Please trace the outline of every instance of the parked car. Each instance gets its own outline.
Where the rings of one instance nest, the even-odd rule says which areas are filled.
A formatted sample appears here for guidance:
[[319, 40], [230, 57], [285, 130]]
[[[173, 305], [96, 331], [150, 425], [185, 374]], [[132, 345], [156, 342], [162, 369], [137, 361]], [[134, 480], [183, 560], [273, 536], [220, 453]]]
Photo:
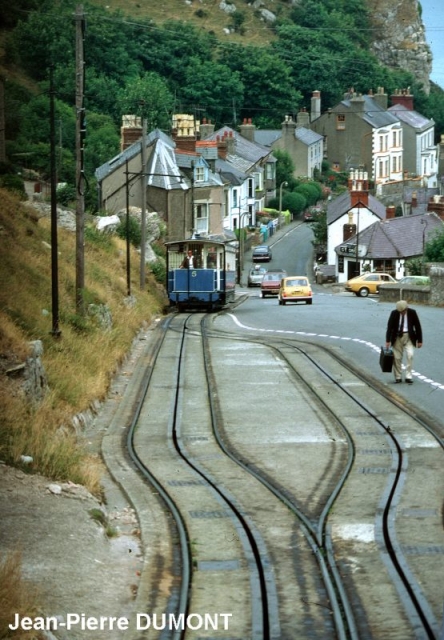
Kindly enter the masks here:
[[291, 276], [282, 279], [280, 285], [278, 296], [279, 301], [279, 305], [284, 305], [288, 302], [295, 302], [302, 301], [308, 304], [312, 304], [312, 290], [308, 278], [304, 276]]
[[379, 286], [384, 283], [396, 283], [396, 281], [390, 274], [377, 272], [373, 273], [367, 273], [353, 278], [347, 281], [345, 285], [345, 290], [356, 294], [357, 296], [366, 297], [370, 294], [375, 294], [379, 293]]
[[253, 262], [268, 262], [272, 260], [272, 253], [271, 248], [267, 245], [259, 245], [253, 249], [252, 258]]
[[265, 267], [258, 265], [256, 265], [250, 269], [248, 275], [248, 287], [260, 286], [263, 278], [267, 271]]
[[282, 269], [277, 270], [269, 270], [264, 276], [261, 283], [261, 298], [264, 298], [269, 295], [278, 295], [281, 281], [283, 278], [287, 276], [287, 272]]
[[430, 278], [427, 276], [405, 276], [396, 283], [401, 286], [411, 285], [426, 286], [430, 286]]

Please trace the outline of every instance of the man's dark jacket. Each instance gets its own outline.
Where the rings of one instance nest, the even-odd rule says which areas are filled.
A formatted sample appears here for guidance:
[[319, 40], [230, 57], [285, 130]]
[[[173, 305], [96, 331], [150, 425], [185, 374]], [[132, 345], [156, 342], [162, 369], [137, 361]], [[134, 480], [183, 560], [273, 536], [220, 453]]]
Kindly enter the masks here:
[[[407, 308], [406, 312], [408, 325], [408, 331], [411, 342], [416, 346], [418, 342], [422, 344], [422, 328], [417, 314], [414, 309]], [[393, 346], [399, 334], [400, 316], [400, 312], [395, 309], [391, 313], [388, 322], [386, 336], [386, 342], [390, 342]]]

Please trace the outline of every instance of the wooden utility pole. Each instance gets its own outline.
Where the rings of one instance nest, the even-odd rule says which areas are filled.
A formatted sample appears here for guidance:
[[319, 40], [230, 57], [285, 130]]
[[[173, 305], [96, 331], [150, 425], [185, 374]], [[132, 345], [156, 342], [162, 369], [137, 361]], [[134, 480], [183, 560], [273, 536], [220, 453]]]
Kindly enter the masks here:
[[50, 73], [50, 152], [51, 174], [51, 268], [52, 290], [52, 335], [58, 338], [61, 334], [59, 327], [59, 306], [58, 283], [58, 246], [57, 223], [57, 190], [55, 138], [55, 95], [53, 74], [53, 66], [51, 66]]
[[6, 162], [5, 139], [5, 113], [4, 90], [4, 82], [3, 78], [0, 78], [0, 162]]
[[142, 123], [142, 141], [141, 160], [142, 164], [141, 173], [141, 239], [140, 262], [140, 289], [145, 290], [146, 264], [145, 262], [146, 258], [146, 186], [147, 182], [146, 167], [147, 162], [146, 157], [146, 145], [147, 123], [146, 118], [143, 118]]
[[86, 122], [84, 104], [84, 40], [85, 18], [83, 11], [83, 5], [77, 5], [75, 14], [76, 34], [76, 312], [81, 315], [85, 313], [84, 304], [85, 272], [84, 265], [84, 189], [85, 185], [84, 168], [84, 143]]

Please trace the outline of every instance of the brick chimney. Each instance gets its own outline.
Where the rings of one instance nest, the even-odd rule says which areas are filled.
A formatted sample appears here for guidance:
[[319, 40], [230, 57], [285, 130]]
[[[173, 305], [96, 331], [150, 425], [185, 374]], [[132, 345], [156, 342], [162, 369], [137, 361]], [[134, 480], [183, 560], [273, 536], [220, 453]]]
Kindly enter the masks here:
[[313, 91], [311, 101], [311, 120], [312, 122], [321, 116], [321, 95], [320, 91], [316, 90], [317, 91]]
[[284, 120], [282, 123], [282, 136], [284, 139], [289, 139], [292, 141], [294, 140], [295, 132], [297, 126], [290, 115], [286, 115]]
[[391, 205], [386, 207], [386, 219], [391, 219], [395, 217], [396, 210], [395, 206]]
[[215, 162], [218, 157], [218, 141], [202, 141], [196, 141], [195, 149], [197, 153], [207, 160], [211, 168], [214, 172], [215, 166]]
[[386, 110], [388, 107], [388, 97], [384, 90], [384, 87], [378, 87], [376, 93], [372, 95], [372, 96], [375, 101], [382, 109]]
[[354, 112], [364, 112], [365, 104], [364, 98], [362, 94], [358, 94], [354, 93], [352, 97], [350, 99], [350, 104]]
[[229, 130], [231, 131], [226, 132], [225, 136], [227, 144], [227, 154], [230, 155], [234, 155], [235, 153], [235, 136], [233, 135], [233, 131]]
[[348, 187], [351, 197], [351, 207], [360, 206], [368, 206], [369, 189], [368, 184], [368, 173], [362, 170], [355, 169], [350, 171], [348, 183]]
[[298, 112], [297, 117], [296, 127], [298, 128], [302, 127], [309, 128], [310, 122], [310, 118], [309, 114], [306, 109], [307, 108], [303, 108]]
[[398, 104], [403, 106], [409, 110], [414, 110], [414, 98], [410, 91], [409, 87], [406, 89], [400, 90], [396, 90], [395, 93], [390, 96], [392, 106]]
[[123, 151], [128, 147], [142, 138], [142, 125], [141, 118], [134, 115], [122, 115], [121, 138], [121, 151]]
[[255, 125], [252, 124], [252, 122], [251, 118], [247, 119], [244, 118], [243, 122], [240, 126], [239, 129], [240, 135], [251, 142], [254, 142], [255, 134]]
[[199, 128], [200, 134], [200, 140], [204, 140], [214, 133], [214, 128], [215, 128], [214, 124], [211, 123], [211, 120], [206, 121], [206, 118], [203, 118], [202, 123], [201, 123]]
[[217, 143], [218, 154], [219, 158], [223, 159], [225, 160], [227, 156], [227, 140], [226, 136], [220, 136], [218, 135], [216, 139]]

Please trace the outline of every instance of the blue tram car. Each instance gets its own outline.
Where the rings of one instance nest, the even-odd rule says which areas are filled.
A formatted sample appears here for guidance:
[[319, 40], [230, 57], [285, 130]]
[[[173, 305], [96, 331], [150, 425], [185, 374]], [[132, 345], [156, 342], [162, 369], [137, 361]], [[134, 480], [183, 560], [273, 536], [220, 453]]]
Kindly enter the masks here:
[[192, 238], [186, 240], [174, 241], [165, 243], [167, 250], [167, 291], [170, 305], [175, 305], [180, 310], [195, 308], [205, 310], [213, 310], [222, 308], [228, 303], [234, 301], [236, 276], [236, 247], [229, 243], [209, 238]]

